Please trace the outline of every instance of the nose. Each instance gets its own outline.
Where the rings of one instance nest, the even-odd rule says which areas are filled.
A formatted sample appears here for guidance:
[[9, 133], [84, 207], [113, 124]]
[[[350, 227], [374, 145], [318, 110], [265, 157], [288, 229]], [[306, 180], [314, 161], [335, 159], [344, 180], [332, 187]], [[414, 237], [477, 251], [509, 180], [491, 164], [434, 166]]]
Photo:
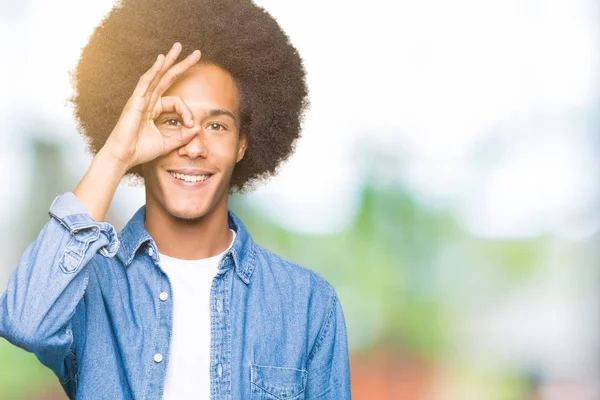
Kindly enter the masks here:
[[187, 156], [192, 159], [199, 157], [205, 158], [208, 153], [208, 149], [207, 142], [201, 129], [193, 138], [192, 140], [185, 145], [180, 147], [178, 150], [178, 154], [181, 156]]

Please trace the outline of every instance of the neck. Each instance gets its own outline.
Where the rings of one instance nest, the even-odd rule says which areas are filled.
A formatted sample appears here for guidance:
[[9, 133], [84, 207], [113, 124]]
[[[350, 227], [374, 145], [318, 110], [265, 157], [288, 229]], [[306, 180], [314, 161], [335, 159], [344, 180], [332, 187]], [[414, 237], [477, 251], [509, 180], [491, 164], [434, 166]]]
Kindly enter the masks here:
[[226, 201], [219, 204], [212, 210], [199, 218], [185, 219], [173, 215], [160, 205], [150, 200], [147, 195], [145, 220], [144, 224], [146, 229], [155, 242], [160, 253], [175, 258], [190, 260], [202, 259], [218, 255], [227, 249], [232, 239], [232, 233], [229, 229]]

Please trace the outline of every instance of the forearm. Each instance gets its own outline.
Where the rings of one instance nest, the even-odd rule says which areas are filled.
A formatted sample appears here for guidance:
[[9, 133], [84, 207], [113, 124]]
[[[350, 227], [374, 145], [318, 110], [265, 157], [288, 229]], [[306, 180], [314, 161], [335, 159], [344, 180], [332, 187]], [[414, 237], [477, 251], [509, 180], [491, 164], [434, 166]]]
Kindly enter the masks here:
[[91, 165], [79, 184], [73, 192], [85, 207], [90, 215], [95, 221], [99, 222], [103, 221], [119, 184], [128, 169], [127, 165], [112, 156], [106, 148], [102, 148], [96, 155], [92, 161]]

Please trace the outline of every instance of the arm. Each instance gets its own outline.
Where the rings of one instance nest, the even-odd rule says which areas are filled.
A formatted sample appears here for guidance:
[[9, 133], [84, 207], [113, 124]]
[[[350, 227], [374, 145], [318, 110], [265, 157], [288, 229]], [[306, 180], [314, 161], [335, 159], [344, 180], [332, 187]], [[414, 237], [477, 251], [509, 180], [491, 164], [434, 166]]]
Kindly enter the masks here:
[[88, 170], [74, 193], [67, 192], [55, 198], [49, 210], [50, 220], [44, 225], [35, 241], [29, 245], [21, 256], [18, 267], [11, 275], [6, 291], [0, 298], [0, 336], [17, 346], [35, 354], [42, 364], [53, 370], [63, 385], [67, 384], [77, 373], [74, 362], [73, 339], [70, 322], [76, 307], [83, 297], [88, 281], [87, 265], [96, 253], [112, 258], [120, 246], [114, 227], [106, 222], [102, 222], [119, 183], [126, 171], [126, 166], [102, 149], [94, 158]]
[[87, 265], [97, 252], [106, 257], [114, 257], [120, 245], [114, 227], [103, 220], [120, 180], [126, 171], [126, 167], [103, 149], [94, 158], [88, 170], [73, 194], [68, 192], [56, 197], [49, 209], [50, 220], [43, 227], [35, 241], [29, 245], [21, 256], [18, 267], [11, 275], [7, 289], [0, 299], [0, 336], [17, 346], [35, 354], [44, 365], [53, 370], [62, 384], [66, 384], [77, 372], [73, 364], [73, 336], [69, 323], [87, 287], [88, 277]]
[[107, 258], [115, 255], [119, 244], [114, 228], [106, 222], [97, 223], [88, 214], [82, 203], [72, 193], [68, 192], [56, 197], [49, 210], [50, 219], [41, 230], [36, 240], [28, 246], [21, 256], [18, 267], [11, 274], [6, 291], [0, 298], [0, 335], [13, 344], [35, 354], [42, 363], [53, 370], [62, 383], [66, 383], [75, 374], [64, 361], [72, 354], [73, 338], [69, 323], [77, 305], [83, 296], [88, 280], [87, 264], [98, 251]]
[[330, 308], [316, 344], [309, 357], [308, 366], [308, 374], [306, 392], [305, 396], [306, 400], [313, 399], [327, 399], [344, 400], [351, 399], [350, 384], [350, 373], [346, 327], [342, 308], [336, 293], [332, 289]]
[[99, 222], [103, 221], [113, 198], [120, 181], [127, 171], [128, 166], [112, 155], [106, 148], [102, 148], [94, 158], [90, 167], [73, 193], [84, 207], [88, 214], [93, 220]]

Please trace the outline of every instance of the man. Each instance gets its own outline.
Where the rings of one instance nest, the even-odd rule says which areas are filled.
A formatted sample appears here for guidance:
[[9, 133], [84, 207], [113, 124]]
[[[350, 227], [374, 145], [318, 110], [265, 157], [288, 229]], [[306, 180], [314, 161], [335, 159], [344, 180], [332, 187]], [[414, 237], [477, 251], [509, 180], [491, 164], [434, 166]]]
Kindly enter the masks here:
[[[123, 0], [94, 31], [74, 73], [75, 93], [73, 101], [79, 126], [95, 156], [85, 176], [74, 191], [59, 195], [49, 208], [50, 219], [23, 254], [0, 301], [0, 334], [15, 345], [35, 353], [42, 363], [53, 370], [70, 398], [85, 399], [350, 399], [347, 339], [343, 312], [334, 288], [318, 274], [282, 258], [255, 244], [240, 220], [226, 207], [230, 190], [243, 191], [274, 173], [278, 165], [292, 153], [307, 102], [304, 70], [299, 55], [271, 16], [248, 0], [194, 1]], [[125, 175], [143, 181], [147, 200], [118, 234], [104, 218], [119, 183]], [[176, 62], [183, 48], [197, 48], [186, 57]], [[171, 46], [166, 55], [158, 54]]]

